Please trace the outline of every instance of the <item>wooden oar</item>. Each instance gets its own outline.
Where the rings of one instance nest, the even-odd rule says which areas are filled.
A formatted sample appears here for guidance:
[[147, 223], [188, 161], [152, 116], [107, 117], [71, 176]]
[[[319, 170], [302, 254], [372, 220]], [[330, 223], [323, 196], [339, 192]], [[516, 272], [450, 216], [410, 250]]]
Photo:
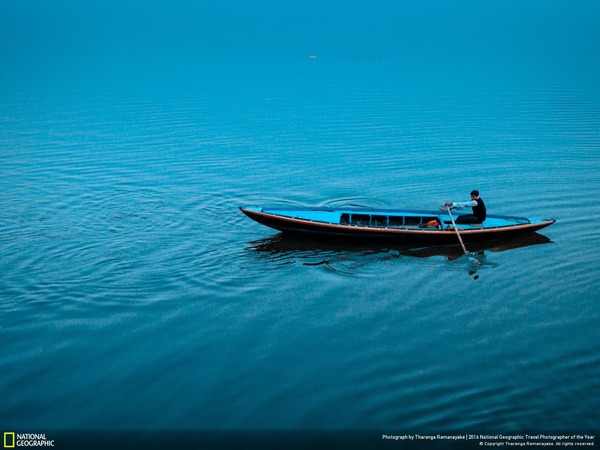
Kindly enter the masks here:
[[447, 208], [448, 213], [452, 222], [455, 231], [461, 246], [466, 256], [470, 258], [473, 261], [479, 263], [479, 262], [468, 253], [464, 244], [461, 236], [459, 232], [453, 217], [451, 213], [451, 209], [450, 206], [446, 206]]

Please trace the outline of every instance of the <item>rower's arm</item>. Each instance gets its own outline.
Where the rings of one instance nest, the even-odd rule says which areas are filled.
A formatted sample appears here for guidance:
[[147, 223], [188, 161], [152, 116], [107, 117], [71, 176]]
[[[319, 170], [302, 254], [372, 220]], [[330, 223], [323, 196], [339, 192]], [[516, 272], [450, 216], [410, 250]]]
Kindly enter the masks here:
[[474, 200], [470, 201], [464, 202], [454, 202], [452, 203], [452, 207], [459, 209], [461, 209], [467, 207], [472, 207], [477, 206], [477, 202]]

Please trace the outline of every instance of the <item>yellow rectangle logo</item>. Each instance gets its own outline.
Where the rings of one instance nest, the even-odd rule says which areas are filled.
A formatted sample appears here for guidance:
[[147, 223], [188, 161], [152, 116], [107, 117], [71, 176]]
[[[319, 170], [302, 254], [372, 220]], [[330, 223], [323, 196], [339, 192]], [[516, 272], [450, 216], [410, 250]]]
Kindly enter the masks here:
[[15, 432], [4, 432], [4, 448], [15, 448]]

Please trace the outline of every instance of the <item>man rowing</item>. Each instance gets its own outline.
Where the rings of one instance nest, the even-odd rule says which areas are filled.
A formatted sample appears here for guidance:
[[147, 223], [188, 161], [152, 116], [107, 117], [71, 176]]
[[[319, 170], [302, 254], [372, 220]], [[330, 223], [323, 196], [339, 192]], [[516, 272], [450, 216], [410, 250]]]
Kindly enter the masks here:
[[471, 214], [457, 216], [456, 223], [461, 224], [482, 224], [486, 219], [486, 207], [484, 201], [479, 196], [479, 190], [473, 190], [470, 194], [471, 200], [464, 202], [446, 202], [443, 206], [452, 208], [461, 209], [467, 207], [471, 207], [473, 213]]

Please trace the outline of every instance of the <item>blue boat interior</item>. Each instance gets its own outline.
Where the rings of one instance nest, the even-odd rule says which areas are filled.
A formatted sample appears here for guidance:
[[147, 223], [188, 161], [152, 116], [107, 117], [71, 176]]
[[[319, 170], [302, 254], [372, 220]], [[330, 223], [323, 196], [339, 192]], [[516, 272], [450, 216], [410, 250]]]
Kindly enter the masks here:
[[350, 225], [390, 228], [416, 227], [421, 228], [440, 228], [439, 216], [425, 215], [391, 215], [342, 213], [339, 222], [342, 225]]

